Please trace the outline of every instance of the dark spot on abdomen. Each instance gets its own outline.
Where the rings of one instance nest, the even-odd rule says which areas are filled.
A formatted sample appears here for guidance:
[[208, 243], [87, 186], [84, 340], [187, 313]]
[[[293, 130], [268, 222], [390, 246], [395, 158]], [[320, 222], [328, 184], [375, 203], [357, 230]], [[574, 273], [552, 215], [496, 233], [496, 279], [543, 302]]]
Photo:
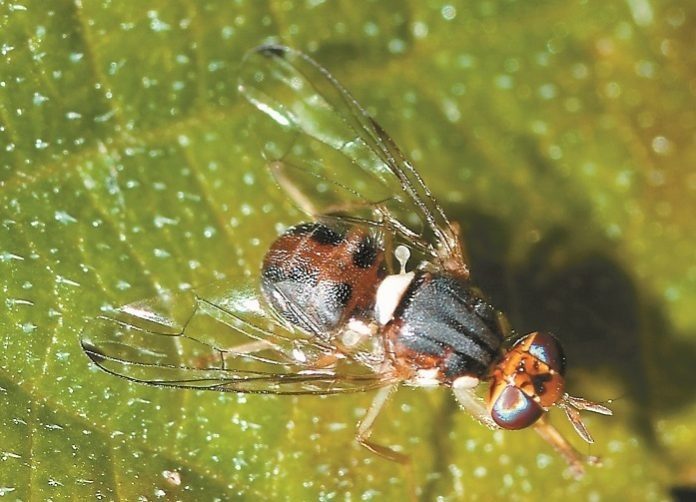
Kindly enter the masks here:
[[376, 261], [379, 251], [374, 241], [370, 236], [366, 236], [359, 242], [357, 249], [353, 252], [352, 259], [354, 265], [359, 268], [364, 269], [370, 268]]
[[323, 245], [331, 245], [336, 246], [344, 241], [345, 235], [320, 223], [304, 223], [291, 228], [285, 234], [294, 235], [309, 235], [310, 239], [316, 243]]
[[347, 305], [351, 298], [352, 294], [352, 287], [350, 284], [343, 282], [345, 283], [337, 283], [331, 287], [331, 298], [337, 306], [343, 307]]

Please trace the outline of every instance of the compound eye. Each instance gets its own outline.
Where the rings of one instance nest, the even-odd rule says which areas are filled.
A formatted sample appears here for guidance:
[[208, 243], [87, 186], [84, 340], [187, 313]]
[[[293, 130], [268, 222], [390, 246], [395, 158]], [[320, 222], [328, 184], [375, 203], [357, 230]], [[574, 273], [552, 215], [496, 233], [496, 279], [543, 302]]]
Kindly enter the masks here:
[[528, 351], [534, 357], [546, 364], [552, 369], [563, 375], [565, 370], [565, 357], [559, 341], [552, 334], [541, 332], [537, 332], [530, 335], [531, 339]]
[[514, 430], [526, 428], [538, 420], [545, 411], [536, 401], [514, 386], [506, 385], [498, 395], [490, 411], [491, 417], [501, 428]]

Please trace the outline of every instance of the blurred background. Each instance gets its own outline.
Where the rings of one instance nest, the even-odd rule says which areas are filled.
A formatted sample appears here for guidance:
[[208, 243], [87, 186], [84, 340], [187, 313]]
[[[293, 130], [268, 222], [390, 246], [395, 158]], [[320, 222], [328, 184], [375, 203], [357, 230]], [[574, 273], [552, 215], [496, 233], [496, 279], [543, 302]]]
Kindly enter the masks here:
[[[695, 7], [686, 2], [662, 0], [514, 2], [509, 0], [380, 2], [284, 1], [120, 2], [116, 1], [0, 2], [0, 281], [4, 298], [0, 326], [0, 494], [22, 500], [65, 499], [384, 499], [416, 494], [424, 500], [561, 498], [659, 500], [688, 498], [696, 488], [696, 378], [692, 372], [696, 353], [696, 141], [696, 86]], [[151, 296], [163, 289], [184, 289], [241, 274], [256, 275], [265, 249], [284, 227], [303, 219], [268, 176], [250, 125], [264, 119], [236, 94], [236, 71], [244, 53], [259, 43], [280, 42], [309, 53], [332, 72], [381, 123], [413, 161], [450, 216], [462, 225], [476, 282], [507, 315], [517, 331], [548, 330], [556, 333], [567, 349], [569, 392], [598, 401], [611, 401], [614, 417], [587, 416], [596, 444], [583, 446], [557, 411], [551, 417], [581, 451], [604, 458], [579, 482], [567, 475], [563, 461], [531, 431], [491, 433], [458, 410], [448, 390], [402, 389], [379, 418], [374, 437], [413, 455], [412, 470], [383, 460], [354, 444], [355, 425], [371, 401], [368, 394], [326, 398], [228, 395], [143, 387], [95, 371], [79, 348], [80, 330], [101, 310]]]

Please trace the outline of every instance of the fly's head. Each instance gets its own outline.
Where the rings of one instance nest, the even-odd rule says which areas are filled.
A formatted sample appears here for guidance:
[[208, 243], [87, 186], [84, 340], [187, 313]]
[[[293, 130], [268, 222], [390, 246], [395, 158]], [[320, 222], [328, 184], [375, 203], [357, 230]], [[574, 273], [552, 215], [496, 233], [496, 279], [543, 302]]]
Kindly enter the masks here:
[[496, 424], [505, 429], [520, 429], [528, 427], [536, 423], [550, 407], [555, 406], [563, 409], [577, 433], [587, 442], [594, 442], [580, 417], [579, 410], [587, 410], [610, 416], [611, 410], [601, 405], [579, 398], [571, 396], [565, 392], [565, 357], [559, 341], [549, 333], [535, 332], [524, 336], [517, 341], [493, 369], [488, 402], [489, 413]]

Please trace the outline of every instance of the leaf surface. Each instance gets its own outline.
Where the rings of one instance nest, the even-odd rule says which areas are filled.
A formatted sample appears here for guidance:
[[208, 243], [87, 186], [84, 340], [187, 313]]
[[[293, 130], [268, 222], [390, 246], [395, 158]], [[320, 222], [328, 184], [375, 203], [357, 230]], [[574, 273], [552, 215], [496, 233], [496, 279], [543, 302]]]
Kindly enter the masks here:
[[[696, 350], [696, 229], [692, 220], [696, 210], [693, 7], [680, 2], [565, 3], [375, 2], [358, 7], [352, 2], [214, 2], [154, 1], [143, 7], [125, 2], [0, 2], [0, 270], [5, 309], [0, 320], [0, 493], [22, 500], [160, 497], [193, 500], [236, 498], [308, 499], [405, 497], [414, 488], [423, 499], [555, 498], [660, 499], [694, 489], [696, 418], [692, 364]], [[579, 482], [567, 477], [561, 460], [532, 432], [490, 432], [458, 410], [447, 390], [401, 390], [379, 418], [374, 437], [413, 455], [413, 472], [369, 454], [354, 443], [355, 425], [370, 402], [370, 394], [324, 398], [234, 395], [162, 389], [131, 384], [96, 371], [79, 349], [80, 332], [99, 311], [151, 296], [162, 290], [202, 285], [234, 275], [257, 275], [264, 251], [281, 229], [302, 219], [267, 175], [259, 151], [264, 138], [248, 134], [262, 118], [235, 93], [237, 69], [245, 50], [272, 40], [312, 53], [371, 111], [412, 159], [449, 215], [464, 228], [474, 278], [520, 331], [553, 330], [566, 346], [570, 392], [595, 400], [613, 400], [614, 418], [587, 417], [596, 442], [588, 451], [605, 461]], [[569, 436], [572, 432], [557, 412], [553, 418]]]

